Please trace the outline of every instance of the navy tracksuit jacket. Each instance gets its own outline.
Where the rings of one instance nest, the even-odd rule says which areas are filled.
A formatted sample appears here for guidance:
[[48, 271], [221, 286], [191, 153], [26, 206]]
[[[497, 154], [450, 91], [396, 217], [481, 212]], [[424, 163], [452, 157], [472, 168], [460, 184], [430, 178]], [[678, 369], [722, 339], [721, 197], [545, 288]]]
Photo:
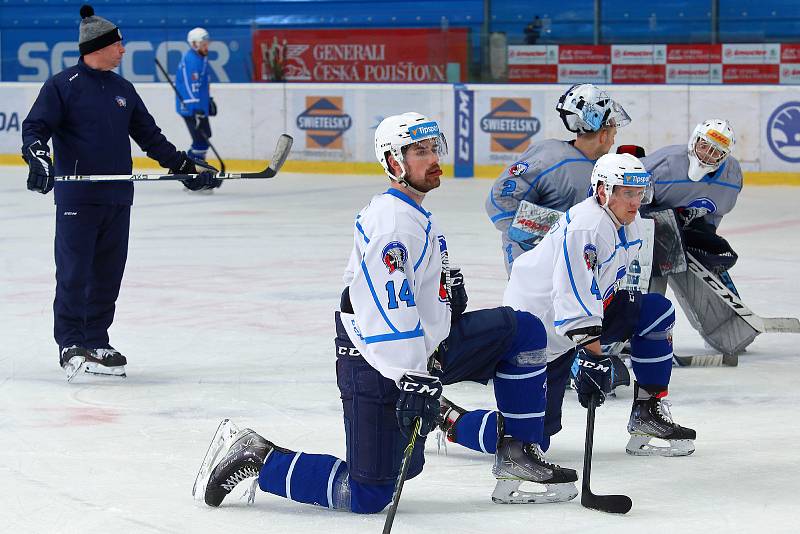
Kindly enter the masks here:
[[[87, 66], [81, 57], [77, 65], [66, 69], [45, 82], [22, 127], [23, 149], [37, 140], [44, 144], [53, 139], [55, 175], [128, 174], [132, 172], [130, 137], [152, 158], [168, 169], [179, 166], [183, 157], [161, 132], [131, 83], [111, 71], [97, 71]], [[55, 253], [56, 269], [56, 294], [54, 302], [54, 336], [60, 347], [75, 345], [91, 348], [109, 347], [108, 330], [112, 322], [127, 255], [130, 210], [133, 200], [133, 182], [56, 182], [54, 189], [56, 212]]]

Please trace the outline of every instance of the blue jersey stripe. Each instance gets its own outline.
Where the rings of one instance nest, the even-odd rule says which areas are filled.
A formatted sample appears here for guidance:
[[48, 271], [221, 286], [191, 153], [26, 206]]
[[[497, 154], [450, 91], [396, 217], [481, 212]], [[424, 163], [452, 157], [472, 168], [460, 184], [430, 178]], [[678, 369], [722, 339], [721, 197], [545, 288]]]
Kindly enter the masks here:
[[418, 260], [413, 267], [414, 271], [416, 271], [425, 257], [426, 252], [428, 247], [429, 238], [429, 234], [432, 227], [431, 221], [429, 219], [427, 227], [425, 231], [425, 244], [422, 252]]
[[571, 268], [566, 241], [567, 239], [567, 227], [570, 222], [569, 209], [566, 213], [566, 218], [567, 224], [564, 229], [564, 235], [563, 250], [571, 286], [576, 299], [588, 316], [592, 316], [592, 314], [584, 304], [577, 290]]
[[408, 204], [416, 209], [426, 217], [430, 217], [431, 213], [426, 211], [410, 197], [404, 193], [394, 188], [390, 188], [384, 193], [393, 196], [399, 199]]
[[419, 321], [414, 330], [403, 332], [398, 332], [390, 334], [384, 334], [372, 336], [363, 337], [365, 344], [370, 344], [382, 342], [408, 339], [420, 337], [424, 337], [424, 332], [421, 327]]
[[367, 244], [371, 241], [370, 240], [365, 233], [364, 229], [363, 228], [358, 221], [359, 220], [356, 220], [355, 225], [358, 231], [360, 232], [364, 239]]
[[399, 333], [399, 330], [391, 323], [378, 298], [374, 288], [365, 263], [362, 258], [361, 264], [362, 270], [365, 276], [368, 286], [370, 290], [375, 303], [383, 318], [391, 330], [396, 333]]

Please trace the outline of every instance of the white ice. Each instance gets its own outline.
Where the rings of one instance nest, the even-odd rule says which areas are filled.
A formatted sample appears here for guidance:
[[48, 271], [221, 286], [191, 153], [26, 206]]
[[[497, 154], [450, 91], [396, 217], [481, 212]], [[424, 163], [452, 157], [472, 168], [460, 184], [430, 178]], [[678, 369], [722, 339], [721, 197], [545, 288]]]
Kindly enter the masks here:
[[[87, 378], [68, 385], [59, 366], [52, 332], [54, 200], [25, 190], [25, 169], [6, 167], [0, 189], [0, 532], [171, 532], [380, 532], [386, 515], [358, 516], [291, 502], [259, 491], [253, 506], [238, 498], [245, 490], [242, 484], [217, 510], [195, 504], [190, 493], [195, 473], [218, 422], [226, 416], [287, 448], [344, 455], [341, 406], [335, 381], [332, 320], [342, 286], [341, 274], [351, 249], [353, 215], [386, 184], [380, 177], [280, 175], [275, 180], [230, 182], [210, 196], [185, 193], [177, 182], [137, 184], [128, 262], [110, 342], [128, 356], [128, 379]], [[494, 485], [489, 458], [451, 444], [446, 455], [437, 455], [435, 441], [429, 438], [424, 474], [406, 484], [394, 526], [394, 532], [522, 533], [527, 532], [798, 532], [800, 358], [797, 335], [764, 334], [755, 340], [736, 368], [675, 368], [670, 392], [675, 420], [698, 431], [697, 453], [686, 458], [637, 458], [625, 454], [631, 387], [598, 410], [592, 482], [595, 493], [625, 493], [634, 500], [628, 516], [613, 516], [582, 508], [578, 502], [541, 505], [496, 505], [489, 500]], [[747, 187], [721, 229], [741, 256], [732, 274], [747, 305], [764, 316], [799, 316], [800, 188]], [[505, 279], [497, 234], [482, 209], [489, 180], [446, 180], [425, 202], [446, 232], [453, 262], [463, 267], [472, 309], [500, 305]], [[565, 404], [564, 431], [555, 437], [549, 459], [581, 471], [586, 413], [569, 393]], [[449, 387], [446, 395], [469, 408], [493, 407], [491, 389], [472, 382]], [[703, 343], [681, 316], [675, 335], [677, 354], [703, 352]]]

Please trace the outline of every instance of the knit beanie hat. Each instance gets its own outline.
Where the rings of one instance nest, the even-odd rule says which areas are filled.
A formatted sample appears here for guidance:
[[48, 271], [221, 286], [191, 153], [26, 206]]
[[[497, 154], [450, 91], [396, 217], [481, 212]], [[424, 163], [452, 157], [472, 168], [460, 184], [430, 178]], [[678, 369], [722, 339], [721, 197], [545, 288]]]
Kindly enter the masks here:
[[89, 5], [83, 5], [80, 10], [81, 19], [79, 33], [79, 50], [81, 55], [85, 55], [101, 49], [123, 39], [119, 28], [111, 22], [104, 18], [94, 15], [94, 9]]

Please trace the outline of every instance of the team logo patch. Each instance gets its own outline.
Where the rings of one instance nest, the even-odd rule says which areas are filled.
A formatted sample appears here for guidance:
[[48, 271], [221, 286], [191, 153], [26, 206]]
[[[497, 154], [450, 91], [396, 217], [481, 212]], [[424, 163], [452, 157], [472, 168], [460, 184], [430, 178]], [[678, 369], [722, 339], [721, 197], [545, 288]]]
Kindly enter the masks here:
[[597, 264], [597, 248], [592, 244], [590, 243], [584, 246], [583, 255], [584, 259], [587, 269], [591, 271], [594, 270]]
[[343, 149], [343, 135], [352, 125], [352, 117], [343, 110], [343, 96], [306, 96], [306, 108], [296, 119], [296, 124], [299, 129], [306, 132], [306, 146], [310, 149], [334, 149], [339, 150]]
[[118, 106], [122, 108], [126, 108], [127, 102], [125, 98], [120, 96], [115, 96], [115, 100]]
[[529, 168], [529, 164], [524, 161], [518, 161], [509, 167], [509, 174], [515, 176], [520, 176], [524, 174]]
[[503, 153], [514, 152], [523, 152], [529, 145], [530, 139], [541, 130], [541, 121], [532, 115], [531, 98], [491, 98], [491, 111], [480, 119], [480, 130], [490, 135], [490, 151]]
[[680, 211], [687, 223], [704, 216], [717, 211], [717, 207], [713, 200], [705, 197], [695, 199]]
[[396, 271], [404, 272], [404, 267], [408, 257], [408, 253], [406, 248], [400, 241], [394, 241], [389, 243], [383, 248], [382, 253], [383, 262], [390, 274], [392, 274]]

